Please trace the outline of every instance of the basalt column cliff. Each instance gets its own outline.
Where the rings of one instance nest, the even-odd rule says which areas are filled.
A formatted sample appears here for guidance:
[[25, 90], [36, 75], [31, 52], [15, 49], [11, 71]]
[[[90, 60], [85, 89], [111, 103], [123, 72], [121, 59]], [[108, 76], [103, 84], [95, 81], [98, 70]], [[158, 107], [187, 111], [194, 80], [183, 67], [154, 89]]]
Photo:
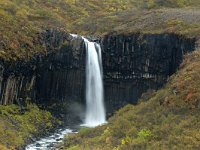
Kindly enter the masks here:
[[[102, 54], [104, 74], [105, 98], [106, 106], [109, 113], [127, 103], [136, 103], [141, 94], [145, 92], [149, 89], [157, 89], [163, 85], [169, 76], [175, 72], [182, 60], [184, 54], [195, 49], [195, 39], [187, 38], [179, 35], [171, 34], [147, 34], [143, 35], [138, 33], [126, 35], [116, 35], [110, 34], [105, 36], [100, 40], [98, 39], [102, 46]], [[24, 61], [10, 63], [1, 61], [0, 79], [0, 95], [1, 103], [4, 104], [16, 102], [21, 103], [29, 96], [34, 102], [47, 104], [51, 102], [55, 102], [72, 101], [84, 104], [85, 100], [85, 48], [83, 40], [80, 38], [73, 39], [69, 34], [53, 30], [48, 30], [39, 34], [37, 42], [40, 42], [47, 50], [47, 55], [41, 55], [35, 56], [30, 62], [22, 62]]]
[[195, 49], [195, 39], [189, 39], [178, 35], [172, 34], [145, 34], [147, 35], [136, 33], [138, 34], [120, 35], [109, 35], [105, 36], [102, 42], [104, 50], [103, 53], [104, 79], [105, 81], [105, 92], [106, 102], [108, 103], [107, 107], [114, 107], [118, 108], [123, 105], [127, 103], [136, 103], [141, 94], [149, 90], [153, 89], [157, 89], [163, 86], [169, 76], [176, 72], [179, 66], [182, 61], [183, 55]]

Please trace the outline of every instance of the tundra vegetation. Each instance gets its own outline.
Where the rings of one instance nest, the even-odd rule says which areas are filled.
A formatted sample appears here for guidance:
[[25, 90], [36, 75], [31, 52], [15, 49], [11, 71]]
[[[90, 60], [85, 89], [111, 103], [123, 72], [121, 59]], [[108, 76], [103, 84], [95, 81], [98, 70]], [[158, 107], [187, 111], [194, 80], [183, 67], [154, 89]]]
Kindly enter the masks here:
[[[12, 104], [13, 105], [4, 106], [0, 105], [0, 149], [4, 149], [6, 150], [6, 148], [10, 149], [14, 149], [18, 148], [22, 146], [28, 142], [30, 142], [26, 140], [33, 138], [37, 136], [42, 136], [42, 132], [44, 134], [52, 130], [56, 125], [60, 125], [61, 122], [53, 117], [50, 112], [43, 110], [40, 109], [37, 105], [33, 104], [27, 104], [27, 106], [22, 109], [20, 109], [18, 105]], [[5, 148], [3, 146], [4, 144]]]
[[84, 128], [77, 134], [72, 134], [66, 137], [64, 141], [64, 148], [68, 150], [78, 150], [82, 149], [87, 150], [91, 149], [96, 150], [102, 149], [107, 150], [113, 149], [114, 150], [141, 149], [200, 149], [200, 117], [199, 119], [200, 111], [200, 72], [200, 51], [198, 50], [190, 54], [186, 55], [183, 62], [180, 67], [180, 70], [172, 76], [170, 78], [166, 86], [159, 90], [150, 94], [148, 101], [141, 99], [137, 105], [128, 105], [118, 111], [108, 120], [108, 124], [92, 129]]
[[[127, 34], [136, 32], [147, 33], [164, 33], [162, 32], [174, 33], [186, 36], [200, 38], [200, 0], [100, 0], [16, 0], [0, 0], [0, 62], [14, 62], [18, 60], [29, 61], [36, 55], [48, 55], [47, 49], [41, 45], [38, 39], [38, 33], [44, 30], [53, 28], [71, 33], [76, 33], [84, 35], [92, 34], [102, 36], [107, 33], [120, 33]], [[94, 129], [89, 129], [85, 128], [81, 129], [79, 134], [67, 136], [62, 147], [70, 150], [81, 149], [112, 149], [116, 150], [121, 149], [128, 149], [132, 148], [137, 149], [200, 149], [200, 84], [200, 50], [197, 50], [191, 54], [186, 55], [179, 71], [171, 76], [167, 84], [161, 89], [151, 94], [148, 101], [141, 99], [137, 106], [128, 105], [118, 111], [108, 120], [108, 124]], [[25, 139], [30, 139], [33, 135], [37, 135], [42, 132], [51, 130], [55, 125], [60, 124], [48, 111], [42, 110], [35, 104], [28, 103], [23, 109], [16, 105], [0, 106], [0, 149], [4, 150], [11, 149], [22, 146], [26, 143]]]
[[198, 0], [189, 0], [191, 1], [183, 0], [140, 0], [142, 1], [134, 0], [108, 0], [104, 1], [84, 0], [46, 0], [48, 1], [38, 0], [27, 1], [21, 0], [0, 0], [0, 38], [1, 42], [0, 49], [0, 58], [7, 61], [10, 61], [22, 59], [29, 60], [34, 56], [40, 54], [46, 55], [48, 52], [37, 40], [37, 33], [45, 29], [55, 28], [73, 33], [78, 33], [83, 35], [90, 34], [102, 35], [109, 32], [120, 32], [124, 33], [137, 32], [148, 32], [152, 33], [169, 32], [174, 32], [194, 36], [194, 34], [199, 35], [200, 28], [199, 24], [200, 20], [200, 13], [199, 9], [200, 3]]

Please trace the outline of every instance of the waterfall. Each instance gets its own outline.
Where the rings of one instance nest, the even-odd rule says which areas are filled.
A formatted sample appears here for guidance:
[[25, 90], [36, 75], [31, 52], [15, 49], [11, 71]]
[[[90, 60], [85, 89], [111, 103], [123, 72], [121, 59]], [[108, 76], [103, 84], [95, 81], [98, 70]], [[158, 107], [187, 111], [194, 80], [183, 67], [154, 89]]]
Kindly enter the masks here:
[[[106, 121], [104, 104], [104, 100], [103, 81], [103, 75], [102, 62], [101, 49], [100, 44], [99, 44], [95, 42], [91, 42], [87, 39], [83, 37], [82, 38], [84, 41], [86, 49], [86, 112], [84, 126], [90, 127], [94, 127], [105, 123]], [[76, 38], [77, 36], [78, 35], [71, 34], [72, 36]]]

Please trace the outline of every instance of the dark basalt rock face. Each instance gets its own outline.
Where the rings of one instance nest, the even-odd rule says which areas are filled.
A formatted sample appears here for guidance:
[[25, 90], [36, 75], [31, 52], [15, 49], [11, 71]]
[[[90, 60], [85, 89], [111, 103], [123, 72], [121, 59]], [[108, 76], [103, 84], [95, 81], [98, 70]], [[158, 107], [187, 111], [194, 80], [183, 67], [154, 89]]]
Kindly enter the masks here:
[[[101, 41], [103, 52], [102, 51], [104, 74], [105, 98], [108, 113], [112, 112], [116, 109], [128, 103], [136, 103], [141, 94], [149, 89], [159, 89], [166, 81], [168, 76], [174, 73], [177, 69], [182, 60], [184, 54], [195, 49], [195, 39], [190, 39], [174, 34], [148, 34], [144, 35], [137, 33], [130, 35], [106, 35]], [[38, 34], [38, 41], [43, 45], [47, 52], [47, 55], [40, 56], [36, 56], [29, 62], [22, 62], [8, 63], [2, 62], [0, 68], [0, 100], [1, 104], [17, 103], [22, 104], [28, 96], [34, 101], [34, 102], [47, 105], [50, 103], [61, 103], [65, 102], [74, 103], [72, 102], [85, 104], [85, 47], [82, 38], [72, 38], [69, 34], [55, 30], [48, 30]], [[95, 38], [91, 38], [98, 42], [99, 39]]]
[[[31, 61], [25, 62], [26, 61], [7, 62], [1, 61], [0, 68], [0, 104], [6, 104], [17, 103], [21, 106], [27, 98], [31, 98], [33, 102], [40, 103], [48, 103], [54, 100], [62, 101], [67, 97], [65, 95], [81, 97], [75, 92], [79, 90], [78, 81], [80, 80], [84, 80], [84, 74], [80, 72], [84, 66], [85, 61], [85, 57], [82, 56], [84, 51], [83, 43], [82, 39], [71, 40], [73, 39], [69, 34], [55, 30], [46, 30], [38, 35], [38, 41], [44, 48], [48, 53], [45, 55], [38, 55], [34, 57]], [[75, 93], [71, 93], [72, 90]]]
[[109, 35], [105, 36], [102, 42], [103, 48], [103, 58], [105, 89], [105, 94], [108, 110], [116, 107], [120, 107], [126, 103], [136, 103], [141, 94], [150, 89], [157, 89], [161, 87], [166, 82], [167, 78], [175, 72], [179, 66], [182, 60], [184, 54], [191, 51], [195, 49], [195, 39], [190, 39], [180, 36], [173, 34], [148, 34], [144, 35], [137, 33], [138, 34], [124, 35]]
[[[54, 51], [41, 61], [40, 66], [38, 66], [37, 73], [38, 74], [36, 82], [36, 98], [37, 102], [42, 103], [70, 101], [70, 100], [77, 101], [84, 101], [84, 85], [85, 75], [84, 71], [85, 65], [85, 49], [83, 41], [81, 37], [74, 39], [73, 39], [69, 34], [67, 39], [62, 41], [57, 52]], [[44, 41], [45, 40], [45, 36], [43, 36]], [[46, 43], [48, 44], [48, 39]]]
[[17, 103], [19, 104], [28, 96], [32, 96], [33, 92], [32, 93], [33, 90], [36, 77], [35, 70], [36, 68], [34, 63], [32, 62], [28, 62], [30, 63], [20, 61], [16, 62], [8, 62], [10, 63], [4, 62], [2, 61], [0, 65], [0, 104], [4, 104], [4, 105], [13, 103]]

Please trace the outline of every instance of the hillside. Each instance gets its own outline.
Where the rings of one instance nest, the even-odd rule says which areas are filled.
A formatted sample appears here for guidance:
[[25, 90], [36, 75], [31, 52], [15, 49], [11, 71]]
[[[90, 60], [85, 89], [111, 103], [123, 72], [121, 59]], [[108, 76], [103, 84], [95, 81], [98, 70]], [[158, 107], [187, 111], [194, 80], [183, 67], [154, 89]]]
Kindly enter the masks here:
[[140, 102], [137, 106], [128, 105], [118, 111], [108, 120], [109, 124], [92, 129], [82, 128], [78, 134], [71, 135], [65, 139], [64, 148], [70, 150], [78, 150], [82, 149], [87, 150], [91, 149], [96, 150], [102, 149], [107, 150], [147, 149], [191, 149], [196, 150], [200, 148], [200, 136], [199, 132], [200, 122], [199, 118], [200, 112], [200, 103], [199, 99], [200, 95], [200, 86], [199, 88], [200, 80], [200, 51], [198, 50], [184, 57], [184, 61], [181, 66], [179, 71], [170, 78], [168, 84], [163, 88], [150, 94], [144, 94], [140, 100]]
[[[66, 1], [61, 0], [57, 1], [53, 0], [46, 1], [38, 0], [29, 1], [17, 0], [1, 0], [0, 3], [0, 57], [4, 60], [13, 60], [24, 59], [29, 60], [35, 55], [48, 53], [46, 49], [38, 42], [38, 33], [47, 29], [54, 28], [67, 31], [72, 33], [85, 34], [97, 34], [101, 35], [113, 31], [113, 27], [115, 32], [138, 32], [136, 31], [145, 32], [175, 32], [193, 35], [193, 33], [198, 34], [200, 29], [199, 25], [200, 19], [200, 13], [198, 9], [200, 5], [199, 0], [193, 0], [189, 2], [185, 0], [169, 0], [165, 1], [157, 0], [141, 0], [143, 1], [132, 0], [122, 1], [124, 0], [112, 1], [114, 0], [101, 1], [89, 0], [85, 1], [81, 0], [64, 0]], [[180, 9], [171, 9], [169, 8], [179, 7]]]
[[[175, 149], [200, 150], [200, 144], [200, 36], [200, 0], [194, 0], [68, 0], [0, 0], [0, 87], [1, 103], [6, 105], [0, 105], [0, 149], [4, 150], [22, 147], [36, 140], [35, 137], [39, 138], [50, 133], [64, 122], [76, 123], [81, 121], [78, 115], [82, 115], [85, 90], [85, 55], [82, 38], [68, 39], [69, 32], [81, 35], [90, 35], [101, 39], [104, 58], [102, 62], [107, 65], [107, 70], [104, 70], [105, 86], [108, 90], [103, 94], [110, 93], [109, 104], [117, 105], [110, 112], [107, 124], [91, 129], [82, 127], [78, 134], [71, 134], [65, 137], [64, 142], [59, 148], [74, 150], [100, 150], [163, 149]], [[157, 90], [149, 90], [143, 94], [137, 103], [141, 91], [146, 91], [149, 87]], [[128, 94], [132, 95], [136, 100], [128, 101]], [[182, 63], [182, 56], [188, 52], [192, 52], [185, 55]], [[73, 116], [76, 111], [81, 114]], [[120, 106], [121, 109], [112, 114]], [[133, 103], [122, 107], [128, 102]], [[118, 99], [112, 97], [120, 95]]]
[[38, 136], [41, 136], [45, 134], [53, 129], [61, 123], [58, 119], [54, 118], [51, 113], [45, 110], [41, 110], [37, 105], [33, 104], [29, 104], [21, 110], [20, 110], [18, 105], [12, 105], [6, 106], [0, 105], [0, 149], [3, 150], [8, 150], [6, 149], [13, 150], [22, 147], [27, 143], [31, 142], [35, 138]]

